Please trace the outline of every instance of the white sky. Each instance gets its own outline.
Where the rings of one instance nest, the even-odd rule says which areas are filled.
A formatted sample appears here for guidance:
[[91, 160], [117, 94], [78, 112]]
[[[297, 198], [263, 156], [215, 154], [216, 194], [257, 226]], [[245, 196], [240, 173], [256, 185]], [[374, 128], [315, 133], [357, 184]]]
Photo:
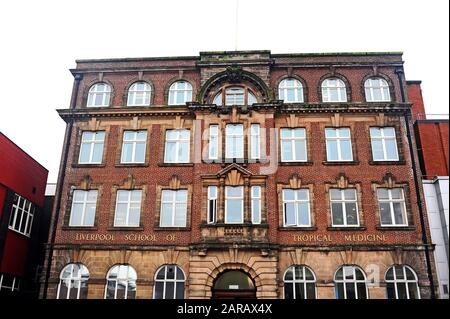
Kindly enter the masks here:
[[[64, 134], [65, 124], [54, 109], [69, 107], [73, 78], [68, 69], [75, 67], [75, 59], [89, 58], [197, 55], [200, 51], [235, 50], [235, 0], [170, 0], [148, 1], [128, 0], [121, 1], [80, 0], [41, 1], [7, 0], [0, 2], [0, 130], [49, 170], [49, 182], [56, 182]], [[427, 113], [448, 113], [449, 97], [449, 0], [379, 0], [375, 1], [349, 0], [239, 0], [239, 28], [237, 46], [238, 50], [257, 49], [270, 50], [274, 53], [379, 51], [404, 51], [406, 79], [421, 80]]]

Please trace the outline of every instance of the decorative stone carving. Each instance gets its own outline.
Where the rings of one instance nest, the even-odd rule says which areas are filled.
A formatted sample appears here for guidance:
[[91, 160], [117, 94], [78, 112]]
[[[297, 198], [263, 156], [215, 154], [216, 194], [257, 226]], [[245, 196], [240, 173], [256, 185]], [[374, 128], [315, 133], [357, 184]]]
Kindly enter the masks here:
[[297, 174], [293, 174], [289, 180], [289, 182], [290, 188], [295, 189], [300, 189], [302, 185], [301, 179]]
[[242, 174], [237, 170], [233, 170], [229, 172], [227, 176], [226, 183], [228, 185], [235, 186], [239, 185], [243, 185], [244, 181], [242, 177]]
[[242, 81], [242, 68], [235, 65], [227, 67], [226, 71], [227, 77], [230, 83], [238, 83]]
[[170, 180], [169, 183], [169, 188], [175, 190], [181, 189], [180, 188], [181, 182], [178, 176], [177, 175], [173, 175]]

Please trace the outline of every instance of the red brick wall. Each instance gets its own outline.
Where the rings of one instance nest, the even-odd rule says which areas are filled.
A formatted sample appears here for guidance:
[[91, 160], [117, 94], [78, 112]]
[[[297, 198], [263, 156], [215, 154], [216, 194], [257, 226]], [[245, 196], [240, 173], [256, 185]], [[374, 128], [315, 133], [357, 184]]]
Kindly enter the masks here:
[[426, 121], [420, 121], [416, 122], [416, 133], [420, 142], [419, 145], [419, 153], [421, 156], [423, 175], [427, 178], [431, 178], [435, 176], [449, 176], [449, 121], [438, 121], [428, 120]]
[[422, 115], [422, 119], [424, 119], [425, 111], [425, 110], [422, 93], [420, 82], [416, 81], [407, 81], [407, 87], [408, 97], [411, 104], [412, 102], [412, 112], [413, 120], [414, 120], [418, 119], [418, 115]]

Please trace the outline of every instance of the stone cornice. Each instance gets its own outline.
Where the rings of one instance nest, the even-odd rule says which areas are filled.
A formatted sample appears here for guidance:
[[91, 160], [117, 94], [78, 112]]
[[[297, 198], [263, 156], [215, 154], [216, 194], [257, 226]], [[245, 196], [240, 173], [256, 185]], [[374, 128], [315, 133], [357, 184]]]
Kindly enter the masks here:
[[[67, 109], [59, 109], [57, 111], [61, 118], [67, 122], [71, 120], [75, 120], [86, 119], [94, 117], [104, 117], [108, 118], [123, 117], [172, 117], [176, 116], [195, 117], [195, 114], [207, 112], [214, 113], [227, 114], [231, 112], [231, 107], [224, 107], [208, 104], [189, 103], [189, 105], [180, 107], [157, 106], [140, 108], [120, 107], [98, 108], [82, 108], [73, 110]], [[330, 113], [395, 113], [400, 114], [409, 112], [411, 107], [411, 103], [344, 103], [340, 104], [326, 103], [283, 104], [282, 101], [272, 101], [268, 103], [259, 103], [243, 108], [241, 112], [246, 113], [253, 110], [259, 112], [270, 112], [278, 114], [296, 114], [301, 113], [306, 114], [317, 113], [315, 114]]]

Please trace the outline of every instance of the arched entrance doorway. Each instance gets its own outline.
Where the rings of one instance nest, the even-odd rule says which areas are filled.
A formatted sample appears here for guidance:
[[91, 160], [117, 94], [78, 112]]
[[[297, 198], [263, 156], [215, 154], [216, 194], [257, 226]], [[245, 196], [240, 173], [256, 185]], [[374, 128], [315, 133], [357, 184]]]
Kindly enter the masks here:
[[212, 298], [217, 299], [256, 299], [256, 289], [253, 280], [245, 272], [237, 270], [230, 270], [219, 274], [214, 283], [212, 290]]

